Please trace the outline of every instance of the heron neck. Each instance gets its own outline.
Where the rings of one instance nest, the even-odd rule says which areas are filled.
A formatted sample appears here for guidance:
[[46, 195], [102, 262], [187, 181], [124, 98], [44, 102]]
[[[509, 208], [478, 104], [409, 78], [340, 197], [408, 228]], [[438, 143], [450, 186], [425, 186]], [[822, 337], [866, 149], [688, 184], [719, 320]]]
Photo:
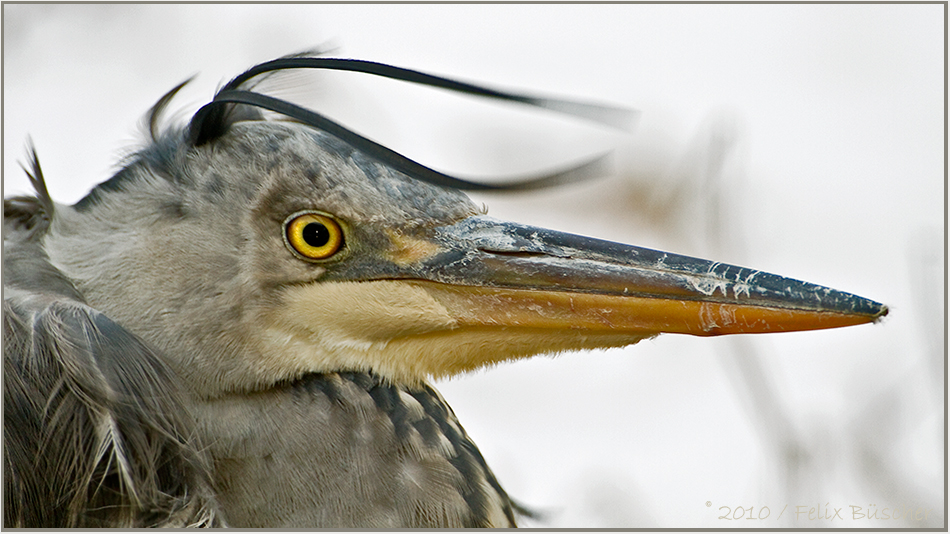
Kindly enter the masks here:
[[445, 401], [430, 385], [412, 388], [388, 383], [372, 373], [315, 373], [265, 391], [202, 401], [195, 408], [199, 430], [214, 459], [219, 495], [229, 525], [238, 527], [283, 526], [386, 528], [411, 527], [507, 527], [515, 525], [512, 503]]

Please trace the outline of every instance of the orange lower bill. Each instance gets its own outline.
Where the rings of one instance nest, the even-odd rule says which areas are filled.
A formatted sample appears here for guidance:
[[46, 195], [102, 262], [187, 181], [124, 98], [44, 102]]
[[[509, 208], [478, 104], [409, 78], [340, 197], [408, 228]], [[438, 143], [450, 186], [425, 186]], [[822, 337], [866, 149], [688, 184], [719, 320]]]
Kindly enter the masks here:
[[425, 290], [457, 320], [460, 326], [487, 326], [585, 330], [594, 333], [677, 333], [705, 336], [748, 333], [767, 333], [800, 331], [841, 327], [873, 322], [882, 315], [853, 314], [823, 310], [808, 310], [710, 301], [537, 290], [453, 285], [421, 281], [407, 282]]

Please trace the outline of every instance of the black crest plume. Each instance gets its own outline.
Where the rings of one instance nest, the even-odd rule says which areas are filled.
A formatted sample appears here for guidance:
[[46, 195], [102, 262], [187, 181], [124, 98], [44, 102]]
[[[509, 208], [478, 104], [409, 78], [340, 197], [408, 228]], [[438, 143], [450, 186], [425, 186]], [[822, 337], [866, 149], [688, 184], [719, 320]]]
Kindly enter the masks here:
[[604, 174], [607, 154], [601, 154], [571, 167], [534, 177], [508, 180], [504, 182], [489, 184], [451, 176], [429, 168], [359, 134], [318, 113], [284, 100], [249, 90], [249, 82], [264, 74], [293, 69], [322, 69], [360, 72], [467, 94], [539, 107], [626, 130], [638, 114], [634, 111], [595, 104], [517, 94], [495, 90], [481, 86], [380, 63], [353, 59], [289, 56], [256, 65], [233, 79], [218, 91], [212, 101], [198, 110], [189, 124], [189, 139], [193, 146], [201, 146], [225, 134], [231, 124], [250, 117], [243, 111], [248, 106], [276, 112], [333, 135], [384, 164], [415, 178], [437, 185], [465, 190], [522, 190], [548, 187], [581, 180]]

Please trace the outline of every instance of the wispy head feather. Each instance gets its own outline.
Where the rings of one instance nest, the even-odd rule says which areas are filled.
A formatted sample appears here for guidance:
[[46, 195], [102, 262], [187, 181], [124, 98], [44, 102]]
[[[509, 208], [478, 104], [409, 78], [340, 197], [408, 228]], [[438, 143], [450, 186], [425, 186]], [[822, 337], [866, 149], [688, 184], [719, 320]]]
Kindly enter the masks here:
[[29, 160], [28, 164], [20, 163], [35, 192], [35, 197], [20, 196], [4, 199], [4, 223], [12, 229], [25, 230], [32, 232], [45, 232], [48, 227], [54, 212], [54, 204], [49, 194], [35, 148], [31, 140], [28, 140], [27, 148]]
[[515, 179], [492, 184], [455, 177], [433, 170], [358, 134], [318, 113], [286, 101], [250, 90], [259, 77], [272, 73], [295, 69], [321, 69], [360, 72], [397, 80], [445, 89], [466, 94], [540, 107], [615, 127], [625, 128], [635, 118], [636, 112], [608, 106], [532, 96], [501, 91], [408, 69], [362, 60], [295, 55], [284, 57], [256, 65], [233, 79], [219, 90], [212, 101], [199, 109], [193, 117], [188, 128], [188, 140], [195, 147], [207, 144], [224, 135], [232, 124], [242, 120], [260, 120], [260, 113], [250, 112], [251, 109], [265, 109], [282, 114], [297, 121], [335, 136], [373, 158], [412, 177], [436, 185], [466, 190], [520, 190], [542, 188], [583, 180], [604, 173], [606, 153], [574, 166], [535, 177]]

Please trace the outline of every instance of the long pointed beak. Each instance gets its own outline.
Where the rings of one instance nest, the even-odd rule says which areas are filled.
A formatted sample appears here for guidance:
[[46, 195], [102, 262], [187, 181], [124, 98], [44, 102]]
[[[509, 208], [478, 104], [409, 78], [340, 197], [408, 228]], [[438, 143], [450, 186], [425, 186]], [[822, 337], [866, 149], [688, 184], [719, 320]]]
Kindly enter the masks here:
[[410, 278], [444, 307], [459, 325], [581, 330], [593, 333], [681, 333], [705, 336], [726, 334], [795, 331], [840, 327], [876, 321], [888, 313], [886, 305], [848, 293], [747, 268], [495, 220], [479, 215], [450, 226], [436, 228], [424, 244], [403, 237], [395, 256], [402, 259], [398, 278]]

